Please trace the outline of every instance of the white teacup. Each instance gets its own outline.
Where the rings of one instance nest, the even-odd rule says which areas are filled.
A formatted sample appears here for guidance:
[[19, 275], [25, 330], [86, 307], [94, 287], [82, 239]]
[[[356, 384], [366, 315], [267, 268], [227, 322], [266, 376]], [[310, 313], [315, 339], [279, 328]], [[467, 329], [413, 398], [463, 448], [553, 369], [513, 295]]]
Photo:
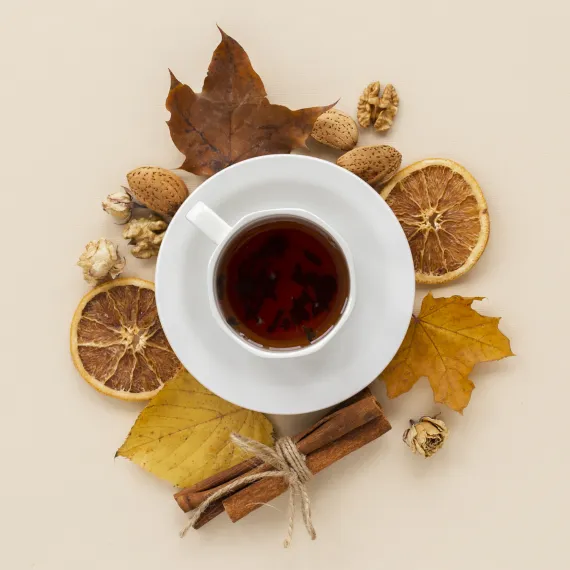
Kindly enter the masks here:
[[[240, 219], [235, 225], [231, 226], [227, 223], [211, 209], [202, 202], [198, 202], [186, 215], [187, 219], [191, 222], [217, 245], [209, 261], [207, 275], [208, 296], [212, 315], [221, 328], [242, 347], [251, 353], [264, 358], [290, 358], [311, 354], [319, 350], [335, 336], [350, 316], [355, 303], [355, 281], [353, 260], [348, 246], [342, 237], [332, 228], [317, 216], [303, 209], [289, 208], [270, 209], [251, 213]], [[306, 346], [287, 349], [266, 348], [253, 344], [236, 332], [225, 320], [218, 305], [215, 282], [217, 266], [221, 255], [225, 250], [243, 230], [262, 220], [269, 220], [273, 218], [295, 218], [307, 221], [315, 225], [332, 238], [344, 255], [347, 265], [349, 281], [349, 289], [348, 298], [343, 311], [335, 325], [325, 334]]]

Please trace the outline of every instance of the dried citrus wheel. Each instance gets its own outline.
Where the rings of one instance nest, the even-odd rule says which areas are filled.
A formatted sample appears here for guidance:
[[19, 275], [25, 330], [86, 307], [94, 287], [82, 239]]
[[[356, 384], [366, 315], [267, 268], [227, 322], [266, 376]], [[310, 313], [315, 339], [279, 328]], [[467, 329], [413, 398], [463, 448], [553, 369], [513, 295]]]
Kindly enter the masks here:
[[460, 277], [473, 267], [485, 249], [488, 239], [490, 225], [486, 201], [480, 188], [473, 176], [463, 167], [453, 161], [445, 159], [426, 159], [411, 165], [397, 173], [381, 191], [381, 195], [391, 208], [402, 225], [411, 249], [418, 283], [433, 284], [443, 283]]
[[158, 317], [153, 283], [135, 278], [125, 278], [108, 282], [93, 289], [80, 302], [75, 312], [71, 326], [71, 352], [74, 363], [83, 378], [98, 390], [108, 395], [125, 400], [149, 400], [170, 379], [181, 369], [181, 365], [171, 348], [163, 331]]

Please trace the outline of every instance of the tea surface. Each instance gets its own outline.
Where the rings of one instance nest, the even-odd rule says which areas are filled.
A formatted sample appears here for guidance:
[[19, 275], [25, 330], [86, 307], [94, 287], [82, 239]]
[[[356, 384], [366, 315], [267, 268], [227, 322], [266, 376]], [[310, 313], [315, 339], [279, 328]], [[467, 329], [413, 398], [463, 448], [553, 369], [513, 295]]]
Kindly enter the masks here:
[[289, 348], [305, 346], [319, 339], [332, 329], [342, 314], [349, 295], [349, 275], [346, 260], [338, 245], [329, 235], [313, 224], [297, 218], [282, 218], [263, 221], [246, 229], [231, 242], [221, 256], [216, 273], [216, 292], [220, 309], [225, 319], [239, 334], [255, 344], [268, 348]]

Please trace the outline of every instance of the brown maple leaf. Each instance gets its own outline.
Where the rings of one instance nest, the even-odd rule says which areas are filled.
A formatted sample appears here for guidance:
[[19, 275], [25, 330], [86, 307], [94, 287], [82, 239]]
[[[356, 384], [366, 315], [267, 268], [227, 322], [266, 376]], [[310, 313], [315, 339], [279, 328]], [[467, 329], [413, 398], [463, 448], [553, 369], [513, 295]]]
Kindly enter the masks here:
[[172, 113], [168, 123], [173, 142], [186, 158], [181, 168], [198, 175], [210, 175], [230, 165], [255, 156], [289, 153], [293, 148], [304, 147], [316, 118], [334, 105], [309, 108], [293, 111], [285, 106], [270, 104], [262, 80], [254, 70], [247, 54], [239, 44], [220, 29], [222, 40], [214, 52], [201, 93], [196, 93], [188, 86], [179, 82], [171, 71], [171, 86], [165, 107]]

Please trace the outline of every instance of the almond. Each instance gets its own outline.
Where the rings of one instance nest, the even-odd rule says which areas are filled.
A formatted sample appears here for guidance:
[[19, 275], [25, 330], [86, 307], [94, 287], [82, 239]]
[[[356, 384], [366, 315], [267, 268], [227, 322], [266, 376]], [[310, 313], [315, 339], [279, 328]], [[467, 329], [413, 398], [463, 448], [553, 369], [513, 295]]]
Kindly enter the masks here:
[[352, 172], [374, 187], [386, 183], [400, 168], [402, 157], [401, 153], [391, 146], [385, 145], [375, 145], [371, 146], [364, 146], [356, 148], [342, 155], [337, 161], [338, 165]]
[[160, 167], [148, 167], [140, 167], [128, 173], [127, 177], [130, 192], [136, 200], [151, 210], [164, 216], [172, 216], [189, 195], [188, 189], [182, 179], [172, 172]]
[[328, 146], [341, 150], [349, 150], [354, 148], [358, 140], [358, 130], [356, 122], [349, 116], [342, 112], [335, 109], [330, 109], [318, 117], [314, 124], [311, 136], [317, 141]]

